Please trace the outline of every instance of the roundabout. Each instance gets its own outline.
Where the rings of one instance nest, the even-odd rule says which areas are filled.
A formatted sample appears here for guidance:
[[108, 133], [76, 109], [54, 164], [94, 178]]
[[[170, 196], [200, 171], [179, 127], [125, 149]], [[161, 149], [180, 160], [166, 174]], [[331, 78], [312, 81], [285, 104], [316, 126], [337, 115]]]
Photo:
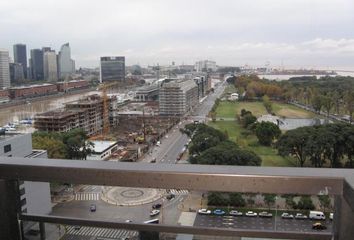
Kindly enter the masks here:
[[145, 188], [139, 188], [117, 187], [103, 187], [103, 193], [101, 199], [106, 202], [114, 205], [121, 206], [133, 206], [145, 204], [153, 202], [159, 199], [163, 196], [165, 192], [164, 190]]

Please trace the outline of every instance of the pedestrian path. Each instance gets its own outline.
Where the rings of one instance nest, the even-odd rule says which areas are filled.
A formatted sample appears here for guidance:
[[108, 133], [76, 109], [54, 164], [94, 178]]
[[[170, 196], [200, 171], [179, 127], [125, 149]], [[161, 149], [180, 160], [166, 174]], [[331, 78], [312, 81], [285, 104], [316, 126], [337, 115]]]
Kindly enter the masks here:
[[94, 227], [82, 227], [78, 228], [74, 226], [66, 226], [66, 231], [67, 229], [65, 236], [61, 239], [70, 239], [70, 236], [74, 235], [76, 236], [99, 237], [107, 239], [121, 239], [130, 238], [134, 237], [138, 235], [138, 232], [121, 229], [100, 228]]
[[101, 194], [102, 193], [76, 193], [75, 196], [75, 200], [80, 201], [96, 201], [100, 200]]
[[168, 192], [175, 195], [188, 195], [189, 193], [189, 191], [187, 190], [173, 189], [168, 190], [170, 191], [166, 191]]

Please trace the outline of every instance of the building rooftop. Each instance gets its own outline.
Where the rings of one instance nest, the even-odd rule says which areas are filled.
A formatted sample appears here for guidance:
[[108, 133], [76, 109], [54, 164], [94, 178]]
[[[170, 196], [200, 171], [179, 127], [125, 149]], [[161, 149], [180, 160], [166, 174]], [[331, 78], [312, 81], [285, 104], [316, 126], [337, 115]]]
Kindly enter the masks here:
[[115, 141], [90, 141], [94, 144], [93, 151], [96, 153], [101, 153], [108, 149], [117, 144], [117, 142]]

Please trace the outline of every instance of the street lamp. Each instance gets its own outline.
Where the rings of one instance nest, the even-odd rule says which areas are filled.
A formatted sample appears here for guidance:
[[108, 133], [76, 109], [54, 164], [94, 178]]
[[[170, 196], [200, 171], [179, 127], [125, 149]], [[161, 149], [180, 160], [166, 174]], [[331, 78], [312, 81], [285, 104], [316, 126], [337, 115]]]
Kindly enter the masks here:
[[275, 196], [275, 203], [276, 207], [275, 216], [274, 220], [275, 219], [274, 223], [275, 225], [275, 232], [276, 230], [276, 225], [277, 211], [278, 206], [277, 203], [277, 196]]

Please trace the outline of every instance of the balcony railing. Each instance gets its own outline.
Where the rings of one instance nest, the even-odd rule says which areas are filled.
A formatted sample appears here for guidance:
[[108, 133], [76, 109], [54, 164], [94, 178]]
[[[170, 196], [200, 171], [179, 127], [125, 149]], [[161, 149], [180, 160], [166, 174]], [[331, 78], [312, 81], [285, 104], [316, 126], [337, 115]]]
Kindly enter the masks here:
[[[354, 170], [344, 169], [285, 168], [267, 167], [212, 166], [203, 165], [126, 163], [90, 161], [59, 160], [16, 158], [0, 158], [0, 200], [1, 213], [0, 218], [0, 233], [1, 239], [20, 239], [19, 226], [19, 220], [56, 223], [67, 224], [157, 232], [183, 233], [201, 235], [234, 236], [292, 239], [353, 239], [354, 233]], [[169, 189], [185, 189], [202, 191], [240, 192], [247, 193], [303, 194], [312, 195], [327, 194], [335, 197], [335, 208], [333, 232], [289, 232], [262, 230], [253, 230], [222, 228], [196, 227], [160, 224], [154, 225], [96, 220], [48, 215], [44, 216], [30, 214], [20, 214], [18, 199], [18, 180], [46, 182], [66, 182], [81, 184]]]

